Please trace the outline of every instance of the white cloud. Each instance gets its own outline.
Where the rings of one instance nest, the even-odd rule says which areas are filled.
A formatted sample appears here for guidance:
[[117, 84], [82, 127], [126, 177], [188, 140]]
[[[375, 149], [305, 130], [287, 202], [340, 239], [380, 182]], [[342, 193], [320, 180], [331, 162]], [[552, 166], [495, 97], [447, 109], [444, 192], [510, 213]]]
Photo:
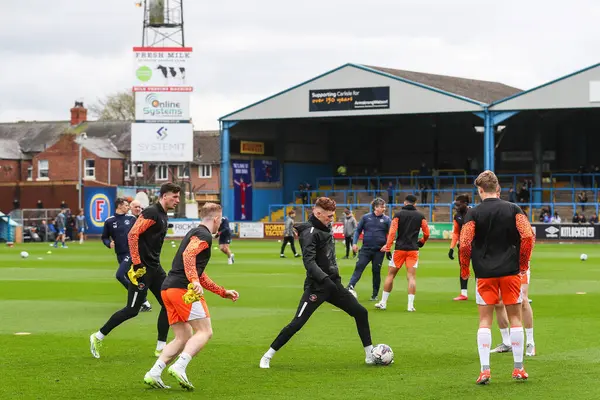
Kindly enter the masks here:
[[[219, 2], [185, 1], [186, 45], [194, 47], [194, 65], [188, 72], [196, 89], [192, 99], [193, 118], [197, 129], [217, 129], [219, 117], [348, 62], [497, 81], [526, 89], [598, 62], [597, 51], [600, 46], [597, 25], [600, 15], [600, 3], [596, 0], [580, 0], [565, 7], [563, 0], [543, 0], [484, 2], [473, 0], [371, 0], [305, 0], [301, 2], [223, 0]], [[0, 121], [23, 119], [69, 119], [68, 111], [74, 100], [83, 97], [86, 103], [132, 85], [131, 47], [141, 44], [142, 11], [132, 1], [55, 0], [50, 4], [42, 0], [21, 0], [0, 5], [2, 46], [0, 50]]]

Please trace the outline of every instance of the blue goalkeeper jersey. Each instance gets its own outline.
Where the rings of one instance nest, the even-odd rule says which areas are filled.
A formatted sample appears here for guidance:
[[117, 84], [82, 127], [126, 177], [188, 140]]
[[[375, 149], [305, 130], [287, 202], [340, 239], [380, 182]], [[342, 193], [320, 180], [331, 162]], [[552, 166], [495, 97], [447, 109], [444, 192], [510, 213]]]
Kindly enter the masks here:
[[129, 254], [128, 236], [129, 232], [137, 220], [134, 216], [125, 214], [117, 214], [111, 216], [105, 220], [102, 236], [102, 240], [105, 246], [110, 247], [111, 239], [115, 245], [114, 249], [116, 254]]

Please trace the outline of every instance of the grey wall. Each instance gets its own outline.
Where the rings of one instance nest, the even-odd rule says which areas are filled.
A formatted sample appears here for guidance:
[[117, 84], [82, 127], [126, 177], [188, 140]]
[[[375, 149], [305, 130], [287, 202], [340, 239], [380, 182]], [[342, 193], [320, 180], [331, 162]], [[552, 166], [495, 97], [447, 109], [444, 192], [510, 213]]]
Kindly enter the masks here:
[[600, 97], [590, 102], [590, 93], [592, 82], [596, 82], [600, 81], [600, 65], [549, 85], [498, 104], [491, 107], [491, 109], [499, 111], [506, 110], [564, 109], [565, 108], [596, 108], [600, 107]]
[[[361, 115], [377, 115], [412, 114], [440, 112], [480, 111], [480, 107], [460, 99], [439, 93], [411, 84], [351, 66], [347, 66], [341, 69], [265, 101], [229, 116], [224, 119], [230, 121], [265, 119], [308, 118]], [[309, 112], [309, 90], [320, 89], [337, 89], [367, 87], [376, 87], [379, 86], [390, 86], [390, 109], [384, 109], [347, 111]]]

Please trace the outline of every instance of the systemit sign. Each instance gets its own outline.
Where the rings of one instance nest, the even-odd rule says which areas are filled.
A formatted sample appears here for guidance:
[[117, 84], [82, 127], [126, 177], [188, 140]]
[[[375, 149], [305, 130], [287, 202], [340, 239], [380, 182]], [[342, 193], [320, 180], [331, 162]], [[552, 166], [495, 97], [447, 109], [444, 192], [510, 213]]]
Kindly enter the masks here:
[[186, 123], [168, 123], [164, 124], [146, 123], [133, 123], [131, 131], [131, 161], [138, 161], [163, 162], [189, 162], [193, 161], [193, 129], [192, 124]]
[[546, 240], [600, 240], [600, 227], [596, 225], [562, 224], [559, 225], [555, 224], [551, 225], [545, 224], [532, 224], [537, 239]]

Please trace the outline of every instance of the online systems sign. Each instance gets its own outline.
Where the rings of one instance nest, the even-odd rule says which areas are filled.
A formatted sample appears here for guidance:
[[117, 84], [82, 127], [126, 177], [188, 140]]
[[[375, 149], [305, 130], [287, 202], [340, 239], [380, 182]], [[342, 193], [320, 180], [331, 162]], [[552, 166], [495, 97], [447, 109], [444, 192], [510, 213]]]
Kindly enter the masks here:
[[135, 99], [136, 121], [189, 121], [190, 117], [189, 102], [190, 97], [189, 93], [171, 92], [135, 92]]

